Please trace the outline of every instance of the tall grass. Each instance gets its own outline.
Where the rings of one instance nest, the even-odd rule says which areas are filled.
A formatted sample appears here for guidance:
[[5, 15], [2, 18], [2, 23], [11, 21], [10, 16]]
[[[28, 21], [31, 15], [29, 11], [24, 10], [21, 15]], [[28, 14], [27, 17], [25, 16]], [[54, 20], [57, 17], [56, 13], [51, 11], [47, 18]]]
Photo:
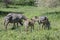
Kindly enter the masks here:
[[[21, 26], [21, 27], [19, 26], [20, 27], [14, 30], [11, 30], [12, 27], [12, 24], [10, 24], [8, 25], [8, 30], [7, 31], [5, 31], [5, 27], [3, 23], [4, 23], [4, 16], [3, 16], [2, 15], [0, 16], [0, 40], [60, 40], [60, 9], [59, 8], [40, 8], [40, 7], [31, 7], [32, 6], [20, 7], [16, 9], [15, 8], [1, 8], [0, 11], [5, 11], [5, 12], [12, 11], [12, 12], [21, 12], [21, 11], [24, 12], [24, 13], [28, 18], [31, 18], [35, 16], [47, 16], [51, 24], [51, 29], [50, 30], [43, 30], [42, 28], [40, 28], [40, 30], [38, 30], [38, 27], [39, 25], [36, 23], [35, 27], [34, 28], [35, 30], [33, 32], [30, 32], [30, 28], [29, 28], [29, 31], [27, 32], [24, 31], [24, 26]], [[41, 27], [41, 26], [40, 27]]]

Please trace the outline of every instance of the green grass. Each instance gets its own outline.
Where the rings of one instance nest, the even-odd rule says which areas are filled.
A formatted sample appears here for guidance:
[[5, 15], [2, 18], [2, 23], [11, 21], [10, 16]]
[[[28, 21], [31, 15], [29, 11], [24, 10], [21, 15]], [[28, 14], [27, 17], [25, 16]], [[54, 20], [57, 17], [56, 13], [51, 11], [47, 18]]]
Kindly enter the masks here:
[[35, 30], [32, 32], [30, 32], [30, 27], [29, 30], [27, 33], [24, 31], [24, 26], [20, 26], [22, 27], [18, 26], [20, 27], [14, 30], [11, 30], [12, 26], [12, 24], [10, 24], [8, 25], [8, 29], [9, 30], [5, 31], [5, 27], [3, 23], [4, 21], [4, 16], [0, 15], [0, 40], [60, 40], [60, 7], [54, 8], [48, 8], [40, 7], [26, 6], [20, 6], [17, 8], [0, 8], [0, 11], [11, 12], [24, 12], [25, 15], [29, 18], [31, 18], [35, 16], [47, 16], [49, 20], [51, 23], [51, 29], [49, 30], [43, 30], [41, 27], [40, 30], [37, 31], [39, 25], [37, 23], [35, 26]]

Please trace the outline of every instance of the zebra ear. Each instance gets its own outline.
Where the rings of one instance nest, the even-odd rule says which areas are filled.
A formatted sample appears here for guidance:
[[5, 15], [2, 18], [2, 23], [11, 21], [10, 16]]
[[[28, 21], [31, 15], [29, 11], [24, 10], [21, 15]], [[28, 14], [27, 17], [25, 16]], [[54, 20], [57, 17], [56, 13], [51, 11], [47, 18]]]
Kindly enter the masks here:
[[33, 20], [32, 17], [31, 20]]
[[36, 20], [38, 17], [39, 16], [35, 16]]

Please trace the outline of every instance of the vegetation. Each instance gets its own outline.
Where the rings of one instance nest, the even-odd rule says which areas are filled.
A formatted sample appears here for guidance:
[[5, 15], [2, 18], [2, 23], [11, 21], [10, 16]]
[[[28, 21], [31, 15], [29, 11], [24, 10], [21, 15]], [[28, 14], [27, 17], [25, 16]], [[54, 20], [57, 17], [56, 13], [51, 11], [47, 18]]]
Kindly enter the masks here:
[[40, 6], [47, 7], [55, 7], [60, 6], [60, 0], [0, 0], [0, 2], [2, 2], [6, 7], [10, 7], [9, 6], [8, 4], [13, 5], [22, 5], [23, 6], [28, 5], [33, 6], [37, 6], [42, 7]]
[[[59, 8], [60, 4], [60, 0], [7, 0], [9, 1], [5, 0], [7, 1], [4, 0], [0, 0], [0, 40], [60, 40], [60, 6]], [[24, 16], [25, 15], [29, 18], [31, 18], [35, 16], [47, 16], [51, 24], [51, 29], [49, 30], [45, 29], [47, 30], [42, 29], [40, 25], [40, 30], [37, 29], [39, 28], [38, 25], [39, 27], [38, 23], [36, 23], [34, 29], [32, 33], [30, 30], [30, 27], [28, 32], [26, 32], [24, 30], [24, 26], [20, 26], [19, 24], [19, 28], [17, 28], [13, 30], [11, 30], [12, 26], [12, 24], [10, 24], [8, 25], [8, 29], [6, 32], [4, 24], [4, 18], [7, 14], [9, 12], [24, 12]], [[36, 6], [41, 6], [39, 7], [34, 7]], [[5, 8], [5, 6], [6, 6], [6, 7]]]
[[[60, 7], [52, 8], [41, 7], [27, 6], [16, 6], [18, 5], [14, 6], [16, 5], [12, 6], [10, 4], [10, 7], [18, 7], [16, 8], [0, 8], [0, 13], [1, 11], [0, 16], [0, 40], [60, 40]], [[11, 30], [12, 26], [12, 24], [9, 24], [8, 26], [8, 30], [6, 32], [5, 29], [3, 22], [4, 24], [4, 17], [6, 13], [2, 13], [4, 12], [24, 12], [25, 15], [29, 18], [31, 18], [35, 16], [47, 16], [49, 20], [51, 23], [51, 29], [49, 30], [45, 30], [41, 28], [39, 29], [41, 30], [38, 30], [38, 26], [39, 26], [36, 22], [35, 29], [33, 32], [30, 32], [30, 27], [28, 32], [26, 32], [24, 30], [24, 26], [21, 26], [21, 28], [19, 24], [19, 26], [20, 27], [13, 30]], [[40, 25], [40, 27], [41, 27], [41, 26]]]

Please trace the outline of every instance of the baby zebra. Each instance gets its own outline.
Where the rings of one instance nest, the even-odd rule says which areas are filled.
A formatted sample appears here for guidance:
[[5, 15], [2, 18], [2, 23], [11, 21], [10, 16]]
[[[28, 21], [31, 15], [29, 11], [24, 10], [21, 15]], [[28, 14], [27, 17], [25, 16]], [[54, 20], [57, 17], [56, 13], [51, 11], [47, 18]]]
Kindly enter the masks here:
[[30, 19], [30, 21], [28, 18], [24, 21], [25, 31], [28, 31], [28, 28], [31, 27], [31, 31], [34, 30], [34, 22], [35, 24], [34, 20]]
[[[39, 25], [42, 24], [42, 28], [46, 29], [45, 28], [51, 29], [50, 28], [50, 23], [47, 17], [46, 16], [42, 16], [40, 17], [36, 16], [32, 19], [36, 21], [34, 22], [38, 22]], [[40, 30], [40, 27], [39, 28]]]
[[[43, 16], [39, 17], [39, 22], [38, 20], [39, 25], [42, 24], [42, 28], [46, 29], [45, 28], [51, 29], [50, 28], [50, 23], [47, 17], [46, 16]], [[44, 26], [45, 26], [45, 27], [44, 28]]]

